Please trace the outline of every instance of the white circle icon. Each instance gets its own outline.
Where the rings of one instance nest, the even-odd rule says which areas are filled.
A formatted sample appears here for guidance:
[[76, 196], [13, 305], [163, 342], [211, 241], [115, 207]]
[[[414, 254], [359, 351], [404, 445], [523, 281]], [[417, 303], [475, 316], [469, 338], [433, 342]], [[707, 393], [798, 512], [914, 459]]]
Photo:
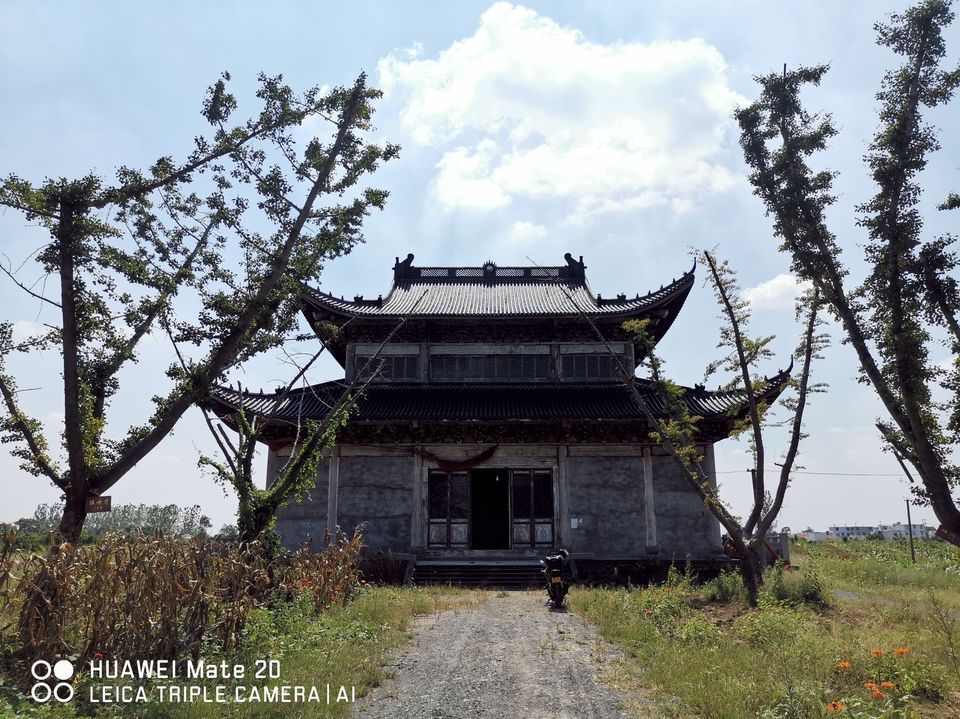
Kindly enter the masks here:
[[37, 680], [42, 681], [50, 677], [52, 670], [51, 664], [43, 660], [36, 660], [31, 667], [31, 675]]
[[51, 698], [52, 690], [48, 684], [38, 683], [31, 688], [31, 696], [37, 703], [45, 703]]
[[52, 669], [53, 675], [58, 679], [62, 681], [70, 680], [74, 673], [74, 668], [71, 662], [65, 659], [61, 659], [55, 663]]
[[69, 683], [61, 682], [54, 686], [53, 695], [59, 702], [64, 703], [71, 701], [74, 695], [74, 689]]

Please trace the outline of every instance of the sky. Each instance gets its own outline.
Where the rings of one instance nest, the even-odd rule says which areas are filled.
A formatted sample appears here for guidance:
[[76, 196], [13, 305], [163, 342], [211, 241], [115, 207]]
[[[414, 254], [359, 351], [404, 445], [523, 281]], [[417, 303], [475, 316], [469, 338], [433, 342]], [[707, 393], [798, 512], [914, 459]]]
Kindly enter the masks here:
[[[792, 303], [798, 289], [759, 200], [750, 191], [731, 113], [757, 96], [756, 75], [788, 67], [830, 63], [823, 85], [804, 94], [809, 108], [830, 112], [841, 132], [816, 162], [837, 171], [837, 201], [828, 216], [854, 280], [863, 276], [863, 230], [856, 225], [855, 207], [873, 194], [862, 157], [876, 126], [875, 91], [896, 58], [874, 44], [873, 23], [908, 4], [881, 0], [836, 2], [436, 2], [164, 2], [7, 2], [0, 3], [0, 172], [40, 182], [47, 177], [112, 176], [118, 166], [148, 167], [161, 155], [185, 156], [204, 127], [199, 108], [206, 87], [229, 70], [242, 113], [252, 102], [257, 73], [280, 74], [294, 87], [348, 85], [362, 70], [385, 94], [377, 104], [375, 139], [401, 144], [401, 158], [383, 167], [370, 182], [391, 192], [386, 208], [365, 222], [365, 243], [324, 268], [320, 288], [338, 294], [375, 296], [388, 290], [394, 258], [412, 252], [420, 265], [558, 265], [567, 251], [584, 257], [592, 289], [604, 295], [647, 293], [689, 269], [691, 248], [712, 249], [734, 267], [753, 309], [752, 333], [776, 335], [768, 375], [787, 365], [799, 334]], [[894, 458], [883, 451], [873, 424], [882, 411], [870, 388], [856, 382], [856, 358], [832, 327], [836, 341], [813, 372], [831, 387], [809, 407], [800, 460], [779, 523], [794, 528], [903, 521], [908, 487]], [[191, 410], [164, 442], [111, 490], [114, 502], [199, 504], [217, 527], [232, 520], [236, 501], [196, 468], [198, 456], [215, 451], [198, 410]], [[701, 274], [683, 310], [659, 348], [672, 377], [686, 384], [703, 381], [704, 366], [718, 354], [718, 309]], [[110, 425], [113, 437], [146, 418], [171, 356], [159, 338], [148, 338], [139, 362], [125, 370]], [[10, 363], [24, 392], [24, 408], [45, 423], [51, 444], [56, 444], [63, 416], [57, 355]], [[926, 237], [956, 229], [956, 218], [931, 209], [957, 188], [960, 143], [946, 134], [922, 177]], [[7, 445], [0, 445], [0, 522], [31, 515], [38, 504], [57, 501], [60, 491], [20, 470]], [[45, 241], [43, 231], [10, 210], [0, 212], [0, 261], [23, 267], [21, 278], [32, 283], [42, 274], [28, 256]], [[749, 499], [747, 445], [730, 439], [715, 446], [722, 495], [738, 514], [747, 512]], [[0, 317], [25, 336], [56, 317], [7, 281], [0, 284]], [[251, 388], [272, 388], [291, 373], [281, 355], [254, 361], [233, 377]], [[957, 102], [927, 114], [941, 128], [957, 127]], [[343, 376], [335, 361], [323, 357], [310, 376], [316, 382]], [[960, 22], [947, 31], [949, 59], [960, 58]], [[771, 432], [767, 452], [779, 456], [786, 439]], [[931, 510], [917, 507], [913, 519], [937, 525]], [[326, 131], [310, 124], [303, 133]]]

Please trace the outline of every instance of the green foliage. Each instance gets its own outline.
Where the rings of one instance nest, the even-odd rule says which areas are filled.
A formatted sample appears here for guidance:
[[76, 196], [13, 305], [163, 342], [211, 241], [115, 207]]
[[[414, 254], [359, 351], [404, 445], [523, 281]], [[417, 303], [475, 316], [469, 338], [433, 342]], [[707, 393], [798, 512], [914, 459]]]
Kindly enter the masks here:
[[716, 577], [704, 583], [702, 590], [704, 598], [711, 602], [726, 603], [745, 601], [746, 597], [742, 581], [737, 573], [725, 570]]
[[825, 608], [830, 602], [830, 592], [824, 579], [815, 567], [806, 567], [801, 570], [789, 568], [793, 571], [787, 571], [779, 561], [766, 571], [764, 585], [764, 594], [772, 600], [792, 606], [806, 605], [816, 608]]
[[[902, 57], [903, 66], [885, 73], [879, 93], [879, 126], [865, 157], [877, 194], [857, 208], [857, 224], [865, 230], [868, 275], [861, 286], [850, 288], [838, 241], [827, 223], [827, 210], [833, 203], [832, 184], [835, 172], [813, 169], [810, 163], [837, 132], [829, 115], [810, 114], [800, 99], [806, 87], [819, 85], [828, 69], [825, 65], [773, 73], [757, 78], [761, 91], [758, 100], [735, 113], [741, 129], [741, 145], [755, 192], [763, 201], [795, 275], [811, 283], [840, 322], [861, 363], [862, 380], [872, 384], [892, 421], [877, 423], [887, 447], [915, 465], [925, 486], [914, 491], [931, 502], [940, 521], [949, 528], [960, 529], [960, 514], [950, 492], [960, 478], [960, 472], [951, 459], [960, 429], [960, 376], [955, 368], [947, 373], [929, 359], [935, 341], [930, 328], [939, 326], [949, 330], [947, 345], [955, 356], [960, 347], [959, 298], [957, 283], [950, 275], [958, 268], [952, 236], [923, 241], [919, 177], [939, 143], [936, 130], [922, 119], [925, 111], [949, 101], [960, 82], [960, 70], [940, 68], [947, 54], [943, 34], [954, 18], [950, 0], [925, 0], [875, 26], [878, 43]], [[939, 382], [952, 392], [948, 402], [941, 402], [934, 391]], [[942, 209], [955, 206], [949, 197]]]
[[[278, 77], [260, 76], [257, 94], [262, 108], [248, 120], [230, 125], [238, 103], [230, 91], [226, 72], [210, 89], [202, 107], [211, 132], [196, 138], [193, 152], [181, 162], [164, 156], [146, 171], [119, 167], [114, 184], [92, 174], [78, 179], [48, 179], [37, 185], [12, 174], [0, 182], [0, 205], [17, 210], [49, 234], [35, 256], [43, 271], [60, 283], [60, 301], [39, 297], [59, 311], [59, 328], [15, 343], [10, 322], [0, 323], [0, 390], [4, 409], [0, 421], [0, 440], [12, 444], [26, 471], [43, 476], [67, 492], [67, 508], [60, 528], [72, 542], [80, 535], [86, 498], [113, 485], [168, 434], [184, 412], [241, 361], [282, 344], [297, 328], [301, 284], [316, 281], [325, 262], [345, 254], [363, 240], [362, 222], [371, 211], [383, 208], [387, 192], [358, 186], [364, 176], [398, 155], [398, 146], [366, 142], [379, 90], [368, 87], [362, 74], [352, 87], [314, 88], [298, 95]], [[53, 348], [62, 354], [65, 413], [62, 453], [50, 451], [42, 424], [21, 409], [14, 378], [5, 370], [5, 357]], [[154, 410], [143, 424], [124, 429], [109, 425], [109, 409], [119, 389], [121, 368], [136, 360], [142, 339], [150, 333], [166, 333], [172, 344], [170, 385], [153, 398]], [[297, 128], [315, 117], [327, 120], [333, 137], [296, 142]]]
[[[645, 351], [644, 357], [651, 369], [654, 386], [664, 401], [658, 417], [645, 408], [652, 425], [649, 437], [665, 447], [679, 465], [708, 510], [717, 518], [729, 537], [727, 550], [741, 560], [741, 573], [749, 601], [754, 602], [762, 579], [759, 557], [764, 537], [774, 524], [780, 511], [803, 433], [803, 414], [810, 394], [823, 391], [822, 385], [810, 382], [811, 361], [819, 358], [828, 341], [825, 333], [819, 331], [822, 321], [819, 316], [820, 300], [817, 291], [802, 294], [797, 303], [797, 317], [804, 320], [804, 330], [796, 354], [801, 360], [799, 376], [787, 382], [797, 394], [783, 403], [793, 416], [785, 422], [791, 429], [775, 493], [766, 490], [764, 433], [770, 401], [780, 394], [782, 387], [759, 375], [758, 365], [772, 356], [769, 347], [772, 336], [753, 338], [746, 333], [750, 318], [750, 305], [740, 295], [735, 272], [725, 261], [719, 261], [709, 252], [696, 253], [698, 263], [706, 267], [720, 310], [721, 326], [719, 347], [726, 354], [706, 367], [705, 380], [721, 370], [731, 377], [719, 390], [734, 394], [740, 399], [730, 410], [731, 437], [749, 433], [754, 460], [751, 471], [754, 503], [745, 522], [735, 518], [722, 502], [702, 465], [703, 458], [697, 449], [698, 418], [690, 410], [684, 389], [664, 376], [663, 366], [644, 322], [625, 322], [622, 327]], [[636, 401], [643, 407], [643, 401], [634, 391]]]

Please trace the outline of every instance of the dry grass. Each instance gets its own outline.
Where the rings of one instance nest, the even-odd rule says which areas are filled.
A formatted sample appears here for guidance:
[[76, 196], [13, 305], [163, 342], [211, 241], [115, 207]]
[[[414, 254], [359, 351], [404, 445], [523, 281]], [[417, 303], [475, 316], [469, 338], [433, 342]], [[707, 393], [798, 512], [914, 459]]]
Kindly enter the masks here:
[[[26, 669], [37, 659], [67, 656], [81, 663], [96, 656], [127, 659], [181, 659], [212, 651], [233, 651], [251, 610], [268, 602], [289, 600], [294, 593], [308, 597], [315, 613], [347, 600], [359, 583], [356, 562], [361, 546], [360, 538], [339, 537], [318, 553], [305, 551], [269, 556], [258, 544], [243, 547], [210, 540], [184, 540], [167, 536], [125, 538], [121, 535], [106, 535], [95, 544], [78, 548], [66, 544], [47, 554], [16, 555], [8, 538], [0, 552], [0, 606], [7, 616], [6, 642], [13, 660], [7, 662], [7, 672], [27, 683]], [[16, 625], [10, 628], [10, 616], [16, 616]]]

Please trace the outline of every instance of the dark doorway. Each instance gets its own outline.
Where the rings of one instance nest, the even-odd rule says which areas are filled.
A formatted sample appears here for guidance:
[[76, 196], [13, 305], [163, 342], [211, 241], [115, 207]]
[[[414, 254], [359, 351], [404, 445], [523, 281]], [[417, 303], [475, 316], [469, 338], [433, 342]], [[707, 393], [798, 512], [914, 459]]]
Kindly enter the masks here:
[[509, 475], [507, 469], [478, 469], [470, 472], [471, 519], [471, 549], [509, 549], [510, 543]]

